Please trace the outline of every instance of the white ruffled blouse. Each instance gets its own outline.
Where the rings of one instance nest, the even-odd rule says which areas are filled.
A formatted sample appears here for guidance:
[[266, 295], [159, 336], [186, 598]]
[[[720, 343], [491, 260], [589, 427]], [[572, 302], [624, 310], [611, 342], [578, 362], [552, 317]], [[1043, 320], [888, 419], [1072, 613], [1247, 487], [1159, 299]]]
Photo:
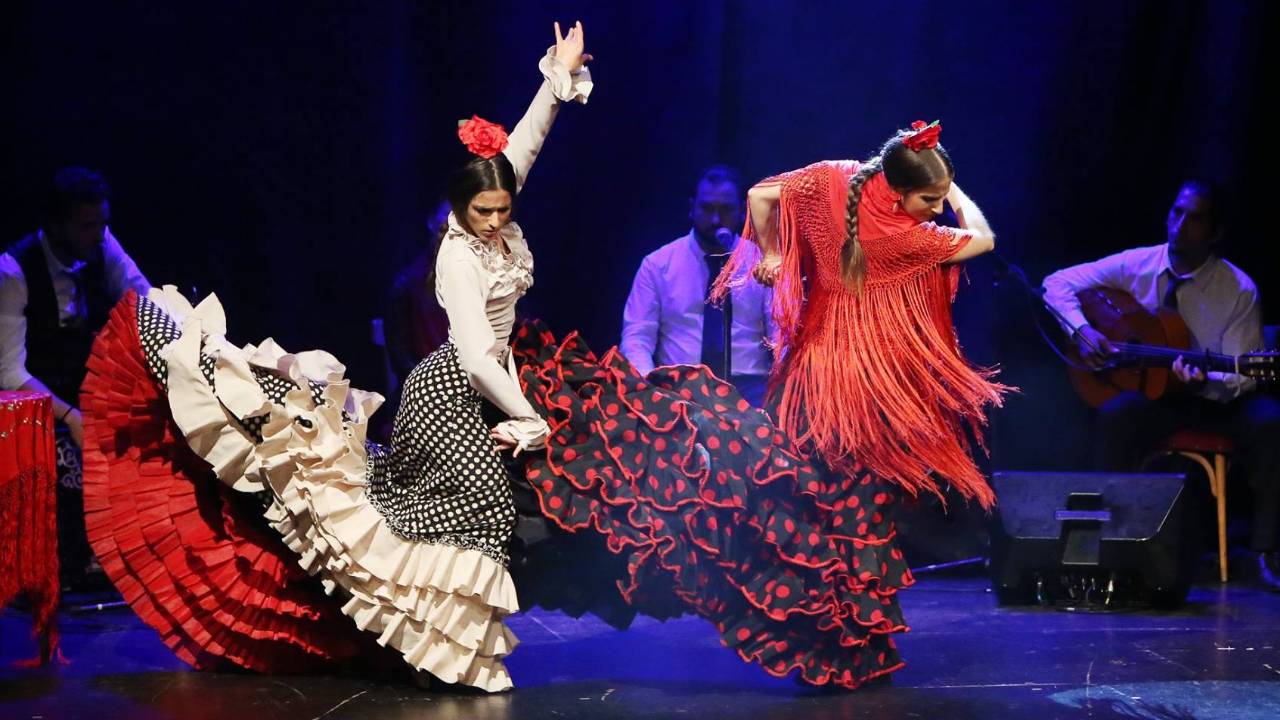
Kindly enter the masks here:
[[[533, 284], [533, 258], [519, 224], [511, 221], [500, 233], [502, 243], [490, 243], [466, 231], [452, 213], [436, 261], [436, 294], [449, 319], [449, 337], [457, 349], [460, 363], [475, 388], [512, 419], [499, 424], [499, 429], [518, 441], [522, 450], [537, 447], [544, 442], [549, 428], [522, 393], [508, 346], [514, 322], [516, 302]], [[519, 193], [554, 121], [561, 102], [586, 102], [594, 85], [585, 66], [573, 74], [554, 59], [552, 50], [538, 64], [545, 78], [529, 108], [509, 136], [509, 146], [503, 151], [515, 170]]]

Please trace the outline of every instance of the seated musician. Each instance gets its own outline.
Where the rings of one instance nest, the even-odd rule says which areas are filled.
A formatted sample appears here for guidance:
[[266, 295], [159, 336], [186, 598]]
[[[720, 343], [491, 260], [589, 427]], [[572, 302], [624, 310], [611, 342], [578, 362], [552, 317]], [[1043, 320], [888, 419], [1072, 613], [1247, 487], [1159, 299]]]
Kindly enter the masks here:
[[1084, 360], [1096, 368], [1106, 363], [1115, 347], [1084, 319], [1076, 293], [1097, 286], [1122, 289], [1151, 311], [1164, 306], [1177, 312], [1189, 328], [1192, 350], [1172, 364], [1173, 373], [1186, 387], [1152, 401], [1139, 392], [1126, 392], [1105, 403], [1099, 411], [1096, 465], [1102, 470], [1131, 471], [1163, 440], [1178, 430], [1189, 429], [1210, 431], [1230, 437], [1239, 448], [1232, 461], [1246, 471], [1255, 496], [1251, 548], [1258, 552], [1263, 581], [1279, 589], [1278, 534], [1280, 515], [1280, 399], [1256, 391], [1255, 380], [1231, 373], [1206, 372], [1195, 366], [1195, 349], [1237, 355], [1263, 348], [1260, 301], [1256, 286], [1244, 272], [1214, 252], [1223, 232], [1221, 198], [1209, 183], [1191, 180], [1183, 183], [1166, 219], [1167, 241], [1159, 245], [1137, 248], [1055, 272], [1044, 280], [1047, 301], [1063, 316]]
[[0, 254], [0, 388], [50, 392], [57, 424], [56, 439], [59, 485], [57, 493], [60, 567], [64, 586], [79, 586], [96, 563], [85, 534], [81, 471], [82, 420], [78, 398], [92, 344], [114, 304], [130, 289], [145, 294], [150, 285], [109, 229], [110, 191], [103, 177], [89, 170], [70, 166], [56, 173], [46, 191], [39, 228]]

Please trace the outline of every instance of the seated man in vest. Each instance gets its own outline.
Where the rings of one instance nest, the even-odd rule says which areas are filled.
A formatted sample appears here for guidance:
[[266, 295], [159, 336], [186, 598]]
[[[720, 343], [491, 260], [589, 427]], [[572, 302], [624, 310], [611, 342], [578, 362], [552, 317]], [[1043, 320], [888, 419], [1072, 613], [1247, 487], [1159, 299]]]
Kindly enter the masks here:
[[58, 432], [59, 500], [59, 532], [64, 579], [78, 580], [91, 555], [84, 536], [79, 454], [83, 430], [78, 404], [80, 387], [94, 337], [105, 323], [109, 311], [129, 288], [144, 294], [150, 286], [109, 230], [109, 190], [102, 177], [90, 171], [73, 167], [57, 172], [44, 198], [39, 229], [0, 254], [0, 387], [7, 390], [31, 390], [51, 393]]
[[1110, 342], [1084, 319], [1076, 293], [1099, 286], [1123, 289], [1150, 310], [1162, 307], [1177, 311], [1190, 330], [1193, 350], [1173, 364], [1174, 374], [1186, 385], [1185, 392], [1171, 392], [1154, 402], [1138, 392], [1123, 393], [1100, 407], [1096, 441], [1098, 470], [1131, 471], [1163, 440], [1182, 428], [1210, 431], [1231, 437], [1239, 449], [1232, 461], [1246, 471], [1255, 497], [1251, 547], [1258, 552], [1263, 580], [1273, 585], [1280, 572], [1277, 555], [1280, 514], [1280, 399], [1256, 391], [1256, 381], [1233, 373], [1205, 372], [1193, 365], [1195, 349], [1237, 355], [1263, 348], [1261, 312], [1257, 287], [1243, 271], [1215, 253], [1223, 230], [1221, 199], [1211, 184], [1190, 180], [1183, 183], [1166, 218], [1166, 243], [1133, 249], [1056, 272], [1045, 279], [1046, 299], [1065, 319], [1085, 361], [1099, 367], [1115, 349]]

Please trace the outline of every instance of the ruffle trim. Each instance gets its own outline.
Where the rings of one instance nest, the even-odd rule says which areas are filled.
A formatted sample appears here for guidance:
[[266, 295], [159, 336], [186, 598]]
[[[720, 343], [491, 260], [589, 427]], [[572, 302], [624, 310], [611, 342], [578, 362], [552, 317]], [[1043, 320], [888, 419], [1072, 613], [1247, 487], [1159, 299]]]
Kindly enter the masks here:
[[553, 45], [539, 61], [538, 66], [544, 77], [549, 83], [556, 98], [562, 102], [577, 102], [581, 104], [586, 104], [594, 87], [589, 68], [584, 65], [576, 71], [571, 73], [566, 67], [554, 58], [555, 50]]
[[553, 431], [546, 451], [529, 462], [527, 474], [545, 514], [564, 530], [601, 532], [610, 550], [628, 557], [628, 576], [618, 590], [641, 611], [674, 592], [689, 609], [716, 623], [726, 646], [777, 675], [799, 668], [806, 682], [853, 687], [902, 665], [887, 635], [906, 630], [895, 595], [913, 580], [895, 541], [889, 510], [895, 495], [866, 471], [838, 477], [819, 472], [795, 452], [782, 432], [703, 367], [662, 367], [643, 380], [615, 349], [598, 361], [573, 333], [560, 344], [542, 328], [527, 326], [520, 328], [513, 346], [519, 355], [527, 394], [547, 415]]
[[[501, 660], [518, 642], [502, 620], [518, 608], [514, 587], [504, 566], [479, 551], [408, 540], [395, 534], [367, 497], [365, 434], [367, 418], [382, 398], [350, 389], [341, 365], [323, 353], [289, 354], [271, 342], [238, 349], [205, 328], [225, 331], [225, 319], [214, 295], [191, 310], [170, 287], [161, 292], [165, 306], [176, 312], [183, 335], [162, 351], [169, 365], [169, 410], [193, 450], [213, 464], [221, 480], [244, 492], [270, 491], [271, 504], [264, 514], [307, 572], [319, 576], [327, 593], [339, 588], [348, 599], [341, 610], [378, 636], [378, 642], [396, 648], [412, 666], [444, 680], [495, 692], [512, 686]], [[268, 367], [298, 384], [282, 405], [256, 403], [256, 382], [241, 372], [219, 372], [249, 365]], [[258, 444], [243, 430], [232, 407], [248, 408], [264, 419]], [[210, 387], [200, 370], [202, 348], [215, 351], [215, 385]], [[320, 403], [315, 402], [307, 381], [325, 383]]]
[[198, 668], [220, 668], [231, 664], [261, 672], [317, 672], [362, 655], [371, 643], [342, 618], [337, 603], [321, 594], [319, 585], [299, 569], [292, 555], [264, 523], [251, 523], [254, 501], [214, 480], [208, 466], [189, 449], [169, 417], [161, 387], [147, 369], [138, 335], [135, 294], [131, 291], [119, 303], [95, 341], [81, 398], [85, 423], [84, 464], [86, 528], [89, 540], [104, 570], [137, 615], [154, 629], [178, 657]]

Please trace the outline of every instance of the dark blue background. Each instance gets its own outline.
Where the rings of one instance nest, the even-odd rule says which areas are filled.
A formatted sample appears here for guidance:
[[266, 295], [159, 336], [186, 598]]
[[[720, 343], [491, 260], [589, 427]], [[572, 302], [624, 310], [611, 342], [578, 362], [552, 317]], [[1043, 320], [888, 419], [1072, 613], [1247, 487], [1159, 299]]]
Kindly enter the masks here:
[[[1180, 178], [1191, 173], [1220, 181], [1231, 191], [1233, 226], [1227, 255], [1256, 278], [1275, 322], [1272, 270], [1274, 135], [1264, 114], [1263, 67], [1276, 60], [1264, 33], [1278, 26], [1273, 2], [554, 2], [423, 3], [219, 2], [168, 7], [153, 2], [17, 2], [2, 11], [6, 109], [0, 113], [7, 158], [0, 170], [0, 239], [13, 240], [33, 228], [35, 189], [59, 165], [84, 163], [105, 173], [115, 189], [113, 229], [152, 281], [219, 293], [228, 310], [233, 341], [255, 341], [272, 334], [287, 348], [324, 347], [348, 362], [356, 384], [376, 388], [382, 378], [367, 332], [389, 282], [426, 242], [423, 221], [458, 153], [454, 123], [473, 113], [511, 125], [540, 82], [535, 62], [551, 41], [551, 20], [583, 19], [597, 87], [588, 107], [566, 107], [520, 201], [519, 215], [538, 260], [537, 283], [525, 306], [560, 330], [580, 328], [598, 350], [616, 342], [630, 278], [642, 255], [687, 230], [687, 199], [700, 167], [720, 160], [738, 165], [750, 180], [824, 158], [868, 156], [898, 125], [941, 117], [960, 183], [983, 206], [999, 235], [999, 250], [1037, 280], [1055, 268], [1132, 246], [1162, 242], [1164, 216]], [[995, 419], [995, 465], [1008, 468], [1078, 467], [1083, 462], [1088, 414], [1068, 391], [1061, 367], [1035, 339], [1022, 298], [1009, 287], [992, 288], [990, 260], [973, 263], [956, 309], [962, 340], [973, 359], [1003, 364], [1006, 380], [1024, 388]]]

